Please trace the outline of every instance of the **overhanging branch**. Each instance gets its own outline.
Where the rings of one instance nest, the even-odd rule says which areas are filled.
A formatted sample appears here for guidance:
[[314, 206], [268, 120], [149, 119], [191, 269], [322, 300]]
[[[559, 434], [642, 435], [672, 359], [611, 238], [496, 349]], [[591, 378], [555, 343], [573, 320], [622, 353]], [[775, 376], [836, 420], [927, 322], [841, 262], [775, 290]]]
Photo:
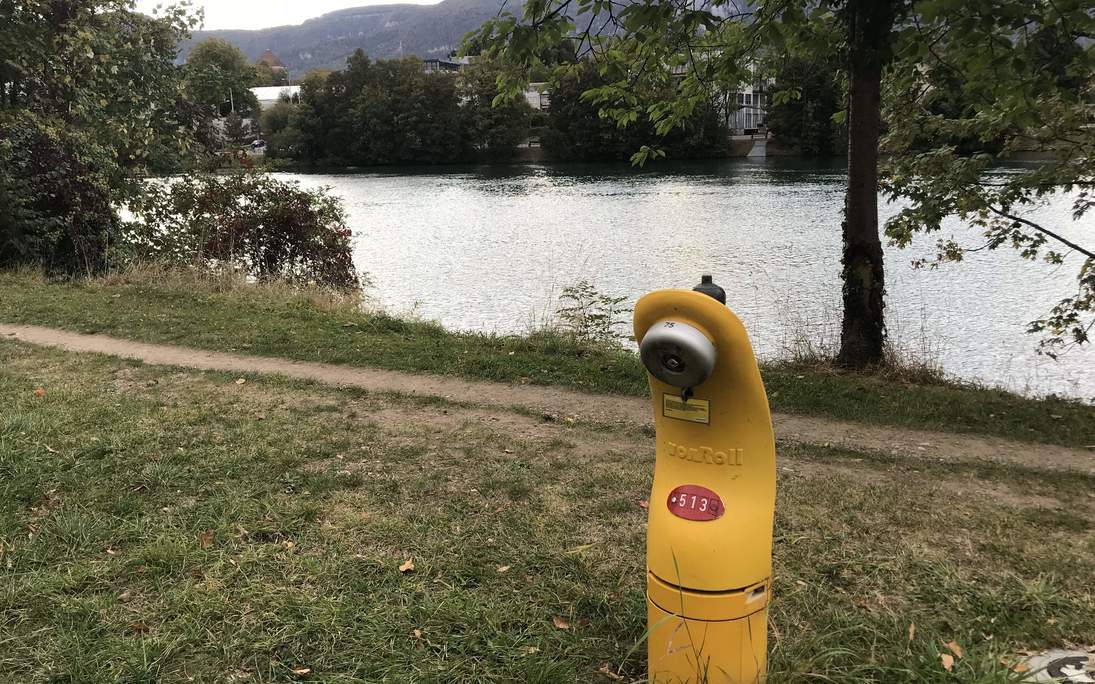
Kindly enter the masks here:
[[994, 213], [1002, 217], [1029, 227], [1040, 233], [1052, 238], [1091, 259], [1095, 259], [1095, 252], [1088, 250], [1056, 233], [1033, 222], [1018, 216], [1007, 213], [988, 204], [988, 209]]

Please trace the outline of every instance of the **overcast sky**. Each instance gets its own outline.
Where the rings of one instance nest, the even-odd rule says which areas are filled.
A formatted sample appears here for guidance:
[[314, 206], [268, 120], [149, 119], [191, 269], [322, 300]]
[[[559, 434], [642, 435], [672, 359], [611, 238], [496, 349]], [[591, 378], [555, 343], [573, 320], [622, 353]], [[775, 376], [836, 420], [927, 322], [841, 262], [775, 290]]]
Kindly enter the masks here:
[[[299, 24], [306, 20], [334, 10], [368, 5], [401, 3], [416, 4], [436, 4], [437, 0], [193, 0], [192, 5], [205, 8], [205, 29], [256, 29], [289, 24]], [[157, 5], [165, 4], [165, 0], [137, 0], [137, 9], [150, 14]]]

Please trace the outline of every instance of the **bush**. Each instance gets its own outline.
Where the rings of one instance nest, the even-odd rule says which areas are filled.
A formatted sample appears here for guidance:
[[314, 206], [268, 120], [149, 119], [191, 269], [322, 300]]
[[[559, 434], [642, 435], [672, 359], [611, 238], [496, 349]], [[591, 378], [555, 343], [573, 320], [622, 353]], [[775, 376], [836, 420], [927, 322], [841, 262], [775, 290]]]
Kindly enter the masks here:
[[618, 329], [627, 325], [625, 317], [629, 310], [621, 305], [627, 297], [614, 297], [601, 293], [586, 279], [564, 288], [560, 297], [559, 307], [556, 311], [556, 327], [568, 339], [575, 343], [586, 346], [610, 346], [618, 344], [622, 336]]
[[105, 152], [85, 137], [60, 123], [26, 113], [0, 119], [0, 267], [39, 265], [52, 275], [92, 275], [104, 271], [109, 246], [116, 237], [119, 224], [112, 202], [111, 164], [104, 158]]
[[125, 248], [131, 257], [141, 261], [153, 261], [170, 266], [186, 266], [215, 272], [226, 270], [241, 271], [261, 281], [282, 280], [298, 284], [312, 284], [352, 290], [361, 288], [361, 278], [353, 266], [350, 235], [340, 200], [323, 190], [307, 191], [295, 184], [278, 181], [260, 174], [242, 173], [222, 177], [192, 175], [151, 187], [129, 207], [136, 219], [126, 227]]

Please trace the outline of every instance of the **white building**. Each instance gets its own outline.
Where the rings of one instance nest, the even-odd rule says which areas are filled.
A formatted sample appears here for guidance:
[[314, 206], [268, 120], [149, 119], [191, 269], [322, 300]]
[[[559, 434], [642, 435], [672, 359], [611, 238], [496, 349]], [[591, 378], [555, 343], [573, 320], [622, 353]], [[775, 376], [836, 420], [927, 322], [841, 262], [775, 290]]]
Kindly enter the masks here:
[[258, 101], [260, 109], [266, 109], [276, 104], [284, 99], [288, 99], [295, 102], [299, 100], [300, 92], [300, 86], [271, 86], [251, 88], [251, 92], [255, 95]]
[[530, 83], [523, 94], [526, 101], [534, 110], [543, 111], [549, 110], [550, 106], [550, 95], [547, 89], [549, 84], [541, 82], [539, 83]]
[[762, 84], [753, 84], [743, 87], [736, 92], [730, 94], [730, 100], [727, 104], [726, 121], [731, 133], [736, 135], [751, 134], [766, 126], [769, 100], [769, 95], [764, 89]]

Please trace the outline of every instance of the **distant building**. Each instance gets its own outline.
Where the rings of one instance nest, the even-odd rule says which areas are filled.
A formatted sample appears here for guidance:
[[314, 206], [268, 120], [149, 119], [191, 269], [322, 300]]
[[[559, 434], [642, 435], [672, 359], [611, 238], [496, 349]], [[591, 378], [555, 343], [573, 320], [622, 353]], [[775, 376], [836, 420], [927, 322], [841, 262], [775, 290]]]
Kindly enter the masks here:
[[[756, 77], [756, 63], [749, 63], [749, 71], [755, 77], [753, 82], [744, 84], [733, 91], [721, 91], [718, 105], [726, 126], [730, 133], [735, 136], [752, 136], [766, 133], [767, 118], [770, 101], [769, 90], [772, 81]], [[672, 68], [672, 75], [675, 83], [679, 83], [689, 71], [689, 66], [679, 65]]]
[[287, 70], [287, 68], [275, 54], [270, 50], [268, 48], [256, 62], [256, 65], [260, 64], [264, 64], [272, 69]]
[[526, 101], [534, 110], [547, 111], [550, 109], [550, 94], [547, 89], [548, 84], [541, 82], [539, 83], [530, 83], [524, 92], [524, 97]]
[[266, 109], [286, 99], [292, 102], [299, 102], [300, 90], [300, 86], [268, 86], [252, 88], [250, 90], [256, 97], [258, 101], [260, 109]]
[[733, 134], [752, 134], [766, 127], [769, 101], [769, 95], [766, 91], [766, 85], [763, 81], [747, 85], [730, 95], [731, 100], [728, 104], [726, 115], [727, 119], [727, 126]]
[[423, 60], [423, 68], [426, 73], [457, 73], [471, 62], [471, 58], [467, 57], [450, 57], [440, 59], [427, 59]]

